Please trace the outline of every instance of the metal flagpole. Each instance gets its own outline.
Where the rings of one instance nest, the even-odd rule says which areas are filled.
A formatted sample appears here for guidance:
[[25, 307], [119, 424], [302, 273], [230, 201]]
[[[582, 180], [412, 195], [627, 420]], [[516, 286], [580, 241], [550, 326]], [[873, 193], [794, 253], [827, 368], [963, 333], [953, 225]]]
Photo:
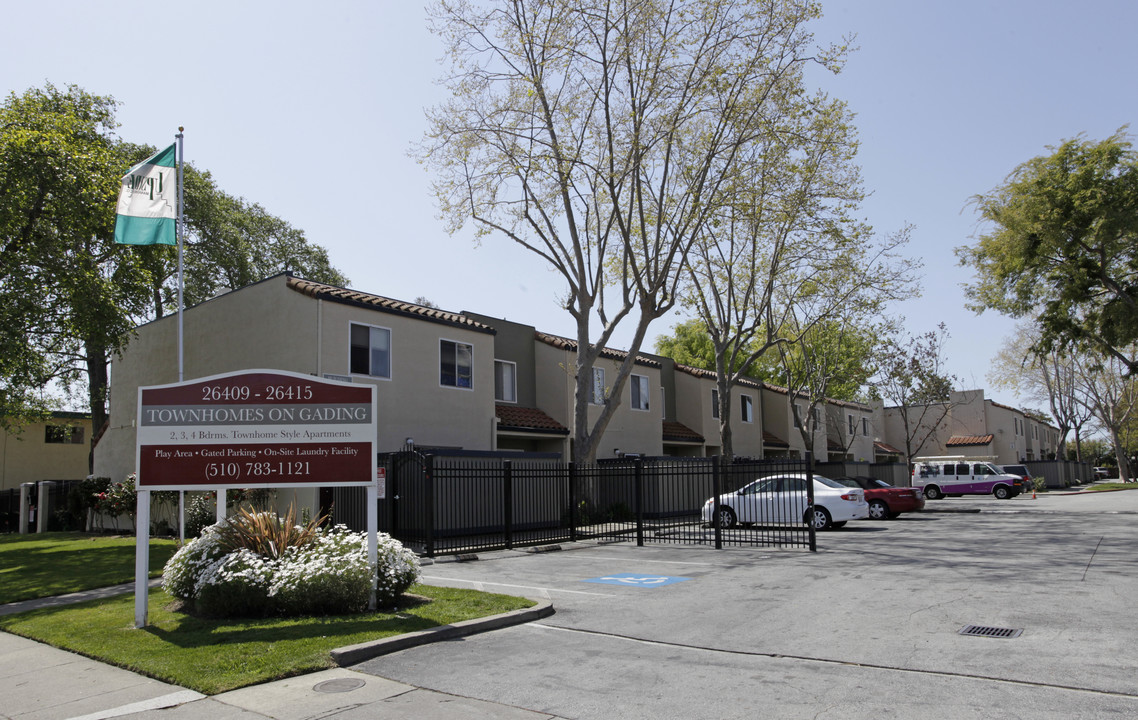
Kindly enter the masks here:
[[184, 175], [183, 170], [184, 162], [183, 127], [180, 126], [176, 138], [178, 146], [178, 170], [177, 174], [178, 190], [177, 237], [178, 272], [178, 381], [182, 383], [184, 379], [183, 350], [183, 252], [184, 218], [183, 212], [184, 204]]
[[[178, 289], [178, 382], [182, 382], [184, 378], [183, 325], [183, 290], [184, 286], [183, 275], [184, 198], [184, 141], [183, 137], [184, 127], [180, 126], [176, 138], [178, 146], [177, 152], [178, 158], [177, 182], [178, 188], [177, 227]], [[179, 538], [180, 544], [185, 545], [185, 492], [180, 489], [178, 510]]]

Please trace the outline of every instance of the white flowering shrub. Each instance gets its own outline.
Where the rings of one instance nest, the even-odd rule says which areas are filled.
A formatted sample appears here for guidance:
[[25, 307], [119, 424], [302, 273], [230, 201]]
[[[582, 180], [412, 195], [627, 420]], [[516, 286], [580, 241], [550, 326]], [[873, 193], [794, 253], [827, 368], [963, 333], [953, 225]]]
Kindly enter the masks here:
[[163, 587], [171, 595], [192, 604], [198, 611], [211, 616], [238, 616], [344, 614], [366, 610], [373, 586], [380, 606], [391, 604], [419, 578], [420, 568], [417, 556], [388, 535], [379, 533], [377, 569], [372, 571], [368, 563], [366, 534], [353, 532], [343, 525], [319, 529], [306, 544], [285, 548], [275, 559], [242, 547], [231, 551], [222, 541], [225, 531], [220, 524], [205, 528], [201, 536], [180, 549], [164, 567]]

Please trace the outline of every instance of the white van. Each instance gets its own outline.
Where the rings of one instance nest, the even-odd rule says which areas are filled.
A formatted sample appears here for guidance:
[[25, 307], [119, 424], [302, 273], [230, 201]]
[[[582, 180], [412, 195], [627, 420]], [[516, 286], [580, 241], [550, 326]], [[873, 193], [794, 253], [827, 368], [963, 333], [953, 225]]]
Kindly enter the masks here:
[[981, 458], [957, 456], [915, 458], [912, 475], [912, 487], [921, 489], [927, 499], [934, 500], [949, 496], [956, 496], [968, 494], [993, 495], [998, 499], [1011, 499], [1022, 492], [1022, 477], [1006, 473], [991, 462]]

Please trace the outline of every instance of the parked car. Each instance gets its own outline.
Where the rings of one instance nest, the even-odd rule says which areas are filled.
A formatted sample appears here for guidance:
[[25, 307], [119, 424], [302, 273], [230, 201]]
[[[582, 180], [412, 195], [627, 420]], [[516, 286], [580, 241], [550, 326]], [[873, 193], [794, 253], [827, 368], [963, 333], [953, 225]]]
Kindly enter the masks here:
[[812, 512], [808, 511], [807, 488], [807, 477], [805, 473], [787, 473], [760, 478], [734, 492], [708, 499], [703, 508], [703, 520], [710, 524], [717, 512], [721, 527], [733, 527], [737, 524], [790, 523], [811, 523], [816, 530], [843, 527], [847, 521], [869, 517], [869, 508], [862, 488], [851, 488], [824, 476], [813, 475], [814, 503]]
[[921, 489], [927, 499], [935, 500], [948, 496], [958, 496], [968, 494], [991, 494], [998, 499], [1011, 499], [1022, 491], [1022, 477], [1008, 474], [990, 462], [960, 457], [915, 458], [912, 476], [912, 487]]
[[1100, 480], [1105, 479], [1112, 477], [1112, 472], [1111, 468], [1103, 467], [1094, 467], [1093, 471], [1095, 478]]
[[895, 518], [903, 512], [914, 512], [922, 510], [925, 506], [925, 497], [919, 489], [896, 487], [880, 479], [868, 476], [845, 476], [834, 479], [850, 487], [861, 487], [864, 491], [868, 506], [870, 519], [883, 520]]
[[1034, 480], [1028, 468], [1024, 465], [1003, 465], [999, 467], [1006, 473], [1017, 476], [1021, 479], [1021, 491], [1030, 493], [1034, 491]]

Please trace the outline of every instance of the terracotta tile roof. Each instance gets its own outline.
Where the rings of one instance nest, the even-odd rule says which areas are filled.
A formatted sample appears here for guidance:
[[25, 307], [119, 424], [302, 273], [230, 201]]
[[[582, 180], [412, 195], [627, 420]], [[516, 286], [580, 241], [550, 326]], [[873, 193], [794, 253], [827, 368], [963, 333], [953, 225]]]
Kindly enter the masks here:
[[781, 439], [772, 433], [764, 430], [763, 433], [763, 443], [764, 447], [783, 448], [788, 448], [790, 447], [789, 443]]
[[875, 449], [887, 454], [902, 454], [902, 451], [886, 443], [879, 441], [875, 441], [874, 444]]
[[497, 332], [491, 327], [475, 321], [463, 315], [363, 292], [333, 286], [305, 279], [287, 276], [287, 287], [306, 296], [338, 303], [371, 309], [387, 313], [407, 316], [490, 334]]
[[665, 420], [663, 423], [663, 433], [662, 437], [665, 442], [685, 442], [702, 443], [706, 441], [703, 436], [679, 422]]
[[952, 436], [946, 443], [946, 447], [979, 446], [984, 446], [990, 444], [995, 436], [991, 434], [979, 436]]
[[539, 409], [500, 404], [495, 404], [495, 412], [499, 421], [498, 430], [505, 430], [568, 435], [570, 430]]
[[[702, 379], [716, 380], [716, 373], [713, 371], [677, 363], [674, 368], [678, 371]], [[758, 380], [747, 377], [742, 377], [737, 381], [737, 385], [761, 389], [769, 386]]]
[[[574, 340], [537, 331], [536, 338], [540, 341], [556, 348], [575, 352], [579, 344]], [[601, 357], [614, 360], [623, 361], [628, 355], [627, 351], [614, 350], [609, 348], [603, 348], [600, 353]], [[638, 355], [635, 362], [640, 365], [650, 367], [659, 368], [663, 366], [659, 361]]]

